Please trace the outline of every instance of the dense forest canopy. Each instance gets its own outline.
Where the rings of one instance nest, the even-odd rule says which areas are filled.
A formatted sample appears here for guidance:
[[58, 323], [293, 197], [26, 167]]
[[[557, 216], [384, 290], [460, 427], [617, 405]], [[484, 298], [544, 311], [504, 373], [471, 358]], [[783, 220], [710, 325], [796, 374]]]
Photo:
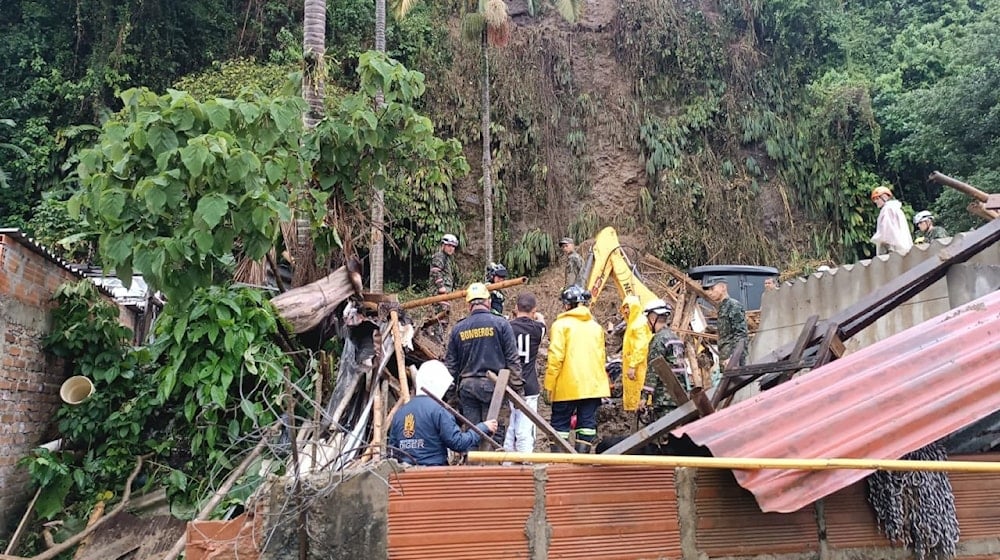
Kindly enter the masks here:
[[[951, 232], [976, 226], [961, 196], [926, 183], [928, 172], [937, 169], [992, 193], [1000, 188], [1000, 1], [604, 0], [588, 3], [595, 14], [610, 5], [616, 12], [609, 21], [562, 22], [548, 4], [532, 2], [536, 14], [516, 14], [511, 46], [492, 55], [494, 153], [497, 181], [498, 254], [522, 270], [542, 265], [554, 256], [551, 240], [568, 233], [585, 238], [606, 224], [645, 237], [654, 253], [681, 266], [727, 261], [793, 266], [805, 259], [852, 260], [872, 253], [869, 241], [875, 212], [866, 195], [874, 185], [889, 184], [912, 212], [930, 208]], [[168, 87], [184, 90], [204, 102], [215, 96], [235, 98], [245, 86], [275, 95], [301, 66], [303, 5], [293, 0], [192, 0], [187, 2], [82, 0], [71, 3], [22, 0], [7, 2], [0, 21], [0, 171], [0, 225], [23, 228], [51, 244], [80, 230], [63, 203], [80, 188], [76, 167], [80, 151], [96, 142], [102, 125], [122, 108], [119, 93], [139, 85], [163, 94]], [[405, 20], [388, 22], [388, 54], [426, 77], [426, 94], [413, 102], [436, 123], [440, 137], [460, 139], [471, 163], [479, 140], [475, 50], [457, 37], [463, 2], [421, 3]], [[371, 1], [327, 2], [326, 36], [330, 105], [359, 86], [358, 58], [373, 45], [374, 11]], [[388, 262], [398, 265], [424, 260], [439, 225], [390, 216], [391, 237], [406, 240], [389, 248]], [[605, 47], [594, 35], [604, 36], [624, 88], [618, 99], [588, 82], [587, 60]], [[637, 159], [643, 164], [625, 189], [632, 200], [620, 216], [596, 210], [609, 188], [621, 190], [620, 177], [602, 168]], [[412, 184], [392, 182], [386, 196], [405, 208]], [[476, 237], [475, 218], [460, 201], [455, 210], [466, 224], [463, 239]], [[455, 197], [474, 196], [478, 170], [474, 168]], [[611, 138], [628, 157], [608, 159], [604, 139]], [[76, 245], [76, 258], [87, 258], [85, 245]], [[363, 254], [366, 243], [360, 235], [353, 246]]]

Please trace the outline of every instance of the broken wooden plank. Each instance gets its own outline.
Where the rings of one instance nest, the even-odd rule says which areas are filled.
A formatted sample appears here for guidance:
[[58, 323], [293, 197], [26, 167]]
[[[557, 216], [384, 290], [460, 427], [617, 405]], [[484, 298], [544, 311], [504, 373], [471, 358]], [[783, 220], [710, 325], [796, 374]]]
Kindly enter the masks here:
[[399, 323], [399, 316], [395, 309], [390, 312], [390, 323], [398, 374], [400, 390], [400, 398], [404, 403], [409, 401], [410, 397], [409, 385], [405, 365], [405, 356], [403, 352]]
[[700, 416], [707, 416], [715, 412], [714, 408], [706, 394], [704, 388], [700, 387], [695, 387], [691, 392], [690, 399], [694, 404]]
[[690, 400], [685, 390], [677, 379], [675, 374], [663, 357], [657, 357], [648, 364], [658, 376], [663, 383], [666, 390], [678, 405], [686, 403]]
[[829, 323], [827, 330], [824, 334], [817, 353], [814, 367], [819, 367], [834, 359], [838, 358], [842, 355], [842, 351], [839, 354], [833, 347], [836, 340], [842, 350], [844, 344], [840, 341], [837, 332], [839, 326], [834, 323]]
[[[603, 454], [628, 454], [644, 447], [653, 440], [660, 437], [674, 427], [698, 418], [698, 411], [694, 403], [689, 401], [631, 435], [614, 446], [603, 452]], [[706, 396], [711, 397], [715, 389], [711, 389]]]
[[819, 320], [819, 315], [810, 315], [807, 319], [799, 336], [789, 356], [789, 360], [795, 361], [800, 360], [805, 349], [809, 342], [815, 338], [816, 326]]
[[[553, 427], [538, 414], [538, 412], [530, 407], [513, 388], [508, 385], [506, 389], [507, 396], [510, 400], [512, 406], [524, 413], [526, 417], [534, 423], [537, 428], [549, 437], [555, 445], [559, 446], [564, 452], [571, 453], [576, 453], [575, 449], [569, 445], [569, 442], [560, 436]], [[488, 372], [489, 378], [496, 382], [498, 377], [491, 372]]]
[[501, 369], [497, 378], [486, 418], [494, 420], [498, 418], [503, 402], [505, 393], [507, 388], [511, 372], [507, 369]]

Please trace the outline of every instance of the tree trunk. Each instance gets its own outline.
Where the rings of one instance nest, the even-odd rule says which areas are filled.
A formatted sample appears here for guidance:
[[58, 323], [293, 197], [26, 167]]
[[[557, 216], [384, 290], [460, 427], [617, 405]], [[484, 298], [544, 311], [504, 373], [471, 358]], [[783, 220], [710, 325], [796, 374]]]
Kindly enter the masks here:
[[325, 39], [326, 5], [325, 0], [304, 0], [304, 29], [303, 52], [304, 63], [303, 74], [303, 97], [309, 105], [309, 110], [304, 116], [304, 124], [311, 129], [324, 116], [325, 70]]
[[488, 26], [484, 25], [482, 33], [481, 46], [482, 109], [481, 121], [482, 149], [482, 173], [484, 216], [484, 240], [486, 252], [486, 263], [494, 262], [493, 252], [494, 244], [493, 209], [492, 163], [491, 152], [490, 109], [489, 72], [487, 30]]
[[[370, 292], [379, 293], [383, 291], [384, 249], [384, 227], [385, 205], [384, 191], [375, 187], [372, 200], [370, 262]], [[375, 46], [376, 51], [384, 53], [386, 49], [385, 40], [386, 7], [384, 0], [376, 0], [376, 13]], [[376, 107], [380, 109], [385, 106], [383, 93], [380, 89], [376, 94]]]

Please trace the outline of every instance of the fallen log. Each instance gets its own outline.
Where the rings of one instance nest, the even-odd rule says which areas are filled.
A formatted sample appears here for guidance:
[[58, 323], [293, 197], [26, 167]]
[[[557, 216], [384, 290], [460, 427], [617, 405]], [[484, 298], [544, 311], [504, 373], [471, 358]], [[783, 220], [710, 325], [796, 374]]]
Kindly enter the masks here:
[[315, 327], [328, 316], [345, 300], [353, 295], [360, 295], [362, 290], [360, 267], [352, 261], [327, 276], [309, 284], [292, 289], [276, 296], [270, 300], [282, 318], [287, 321], [296, 334], [308, 331]]

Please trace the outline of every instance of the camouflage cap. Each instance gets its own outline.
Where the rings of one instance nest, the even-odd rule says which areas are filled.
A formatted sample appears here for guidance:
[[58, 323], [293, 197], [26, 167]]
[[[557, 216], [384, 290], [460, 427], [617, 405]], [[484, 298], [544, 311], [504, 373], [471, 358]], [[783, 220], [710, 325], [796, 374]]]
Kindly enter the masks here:
[[702, 278], [701, 284], [703, 289], [709, 289], [717, 284], [722, 283], [728, 284], [728, 279], [723, 276], [706, 276]]
[[574, 244], [575, 246], [575, 241], [570, 237], [563, 237], [559, 242], [559, 246], [561, 246], [569, 244]]

